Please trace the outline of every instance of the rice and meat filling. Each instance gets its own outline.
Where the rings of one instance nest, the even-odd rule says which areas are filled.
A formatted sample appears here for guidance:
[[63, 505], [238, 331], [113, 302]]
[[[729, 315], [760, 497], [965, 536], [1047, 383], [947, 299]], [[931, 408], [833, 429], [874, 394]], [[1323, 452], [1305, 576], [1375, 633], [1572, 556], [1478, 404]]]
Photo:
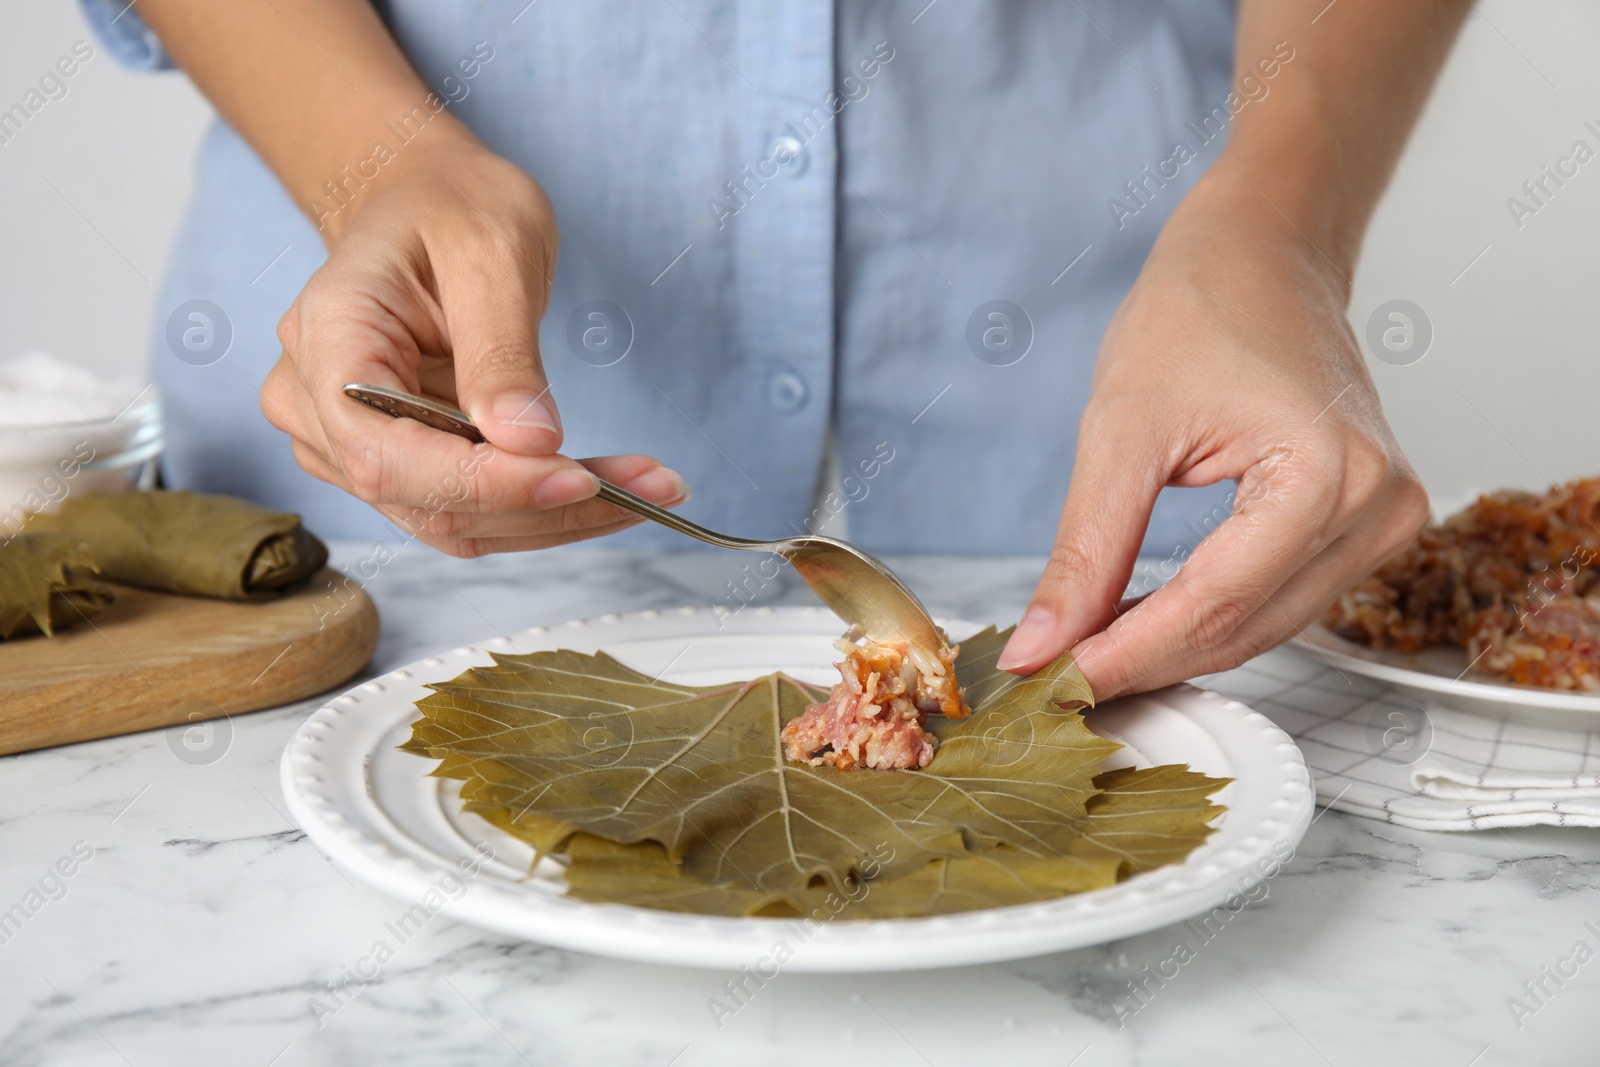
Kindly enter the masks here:
[[956, 719], [969, 714], [955, 679], [954, 663], [960, 647], [942, 647], [933, 655], [902, 642], [877, 642], [852, 631], [834, 645], [846, 657], [836, 665], [842, 676], [825, 702], [809, 705], [802, 714], [785, 725], [782, 734], [787, 759], [816, 766], [829, 765], [844, 769], [860, 766], [875, 769], [920, 769], [932, 761], [937, 739], [923, 728], [926, 714], [937, 713]]
[[1411, 546], [1340, 597], [1324, 619], [1339, 636], [1371, 646], [1415, 653], [1433, 646], [1463, 647], [1481, 670], [1520, 684], [1568, 690], [1600, 691], [1600, 477], [1557, 486], [1544, 495], [1510, 490], [1488, 495], [1438, 525], [1425, 528]]

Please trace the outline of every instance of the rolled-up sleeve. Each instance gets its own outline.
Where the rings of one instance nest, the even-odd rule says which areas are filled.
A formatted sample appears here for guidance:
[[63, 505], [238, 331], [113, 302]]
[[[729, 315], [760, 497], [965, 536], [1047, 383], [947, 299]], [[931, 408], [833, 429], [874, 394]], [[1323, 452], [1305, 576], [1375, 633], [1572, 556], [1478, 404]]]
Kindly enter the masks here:
[[155, 32], [149, 27], [128, 0], [80, 0], [80, 5], [87, 21], [99, 41], [121, 65], [134, 70], [157, 70], [174, 69], [175, 65], [166, 52]]

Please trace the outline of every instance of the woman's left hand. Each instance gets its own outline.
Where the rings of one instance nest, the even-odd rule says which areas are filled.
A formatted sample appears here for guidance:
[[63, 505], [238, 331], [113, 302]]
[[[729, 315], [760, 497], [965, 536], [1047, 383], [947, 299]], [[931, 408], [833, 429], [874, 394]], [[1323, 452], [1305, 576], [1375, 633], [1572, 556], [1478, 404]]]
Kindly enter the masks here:
[[[1107, 332], [1098, 357], [1093, 393], [1081, 420], [1074, 471], [1051, 560], [1000, 663], [1005, 669], [1031, 673], [1070, 647], [1100, 701], [1235, 666], [1292, 635], [1348, 586], [1407, 544], [1428, 516], [1428, 498], [1388, 426], [1346, 315], [1349, 267], [1326, 259], [1248, 180], [1218, 165], [1177, 208]], [[1165, 485], [1200, 486], [1237, 478], [1232, 515], [1200, 543], [1172, 581], [1122, 614], [1118, 612], [1158, 490]]]

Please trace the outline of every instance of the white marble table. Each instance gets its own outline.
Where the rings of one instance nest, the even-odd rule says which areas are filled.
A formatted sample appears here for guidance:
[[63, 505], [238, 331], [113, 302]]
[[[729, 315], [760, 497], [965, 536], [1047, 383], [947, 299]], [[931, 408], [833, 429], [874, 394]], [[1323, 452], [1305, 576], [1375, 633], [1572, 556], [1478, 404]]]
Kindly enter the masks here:
[[[316, 701], [233, 719], [223, 755], [209, 764], [183, 760], [164, 731], [0, 759], [0, 1065], [605, 1064], [677, 1065], [858, 1063], [956, 1065], [976, 1062], [1091, 1067], [1127, 1064], [1551, 1065], [1600, 1063], [1600, 963], [1572, 958], [1578, 941], [1600, 950], [1600, 832], [1567, 828], [1449, 835], [1410, 831], [1333, 812], [1319, 815], [1293, 862], [1223, 929], [1208, 932], [1183, 924], [1100, 947], [1007, 964], [937, 972], [836, 977], [781, 974], [719, 1028], [707, 1008], [726, 974], [625, 963], [520, 943], [439, 918], [401, 947], [380, 976], [319, 1027], [308, 1004], [365, 952], [400, 905], [347, 881], [288, 820], [277, 782], [278, 754]], [[632, 556], [581, 548], [525, 557], [456, 561], [410, 546], [368, 583], [385, 623], [373, 673], [499, 632], [605, 612], [724, 602], [742, 559], [726, 555]], [[896, 560], [937, 612], [979, 621], [1012, 621], [1028, 596], [1037, 561]], [[805, 590], [775, 584], [761, 602], [805, 602]], [[350, 565], [367, 546], [343, 545], [334, 561]], [[4, 911], [21, 902], [26, 919], [4, 924]], [[1181, 941], [1193, 958], [1168, 964]], [[1512, 1017], [1509, 997], [1535, 1009]]]

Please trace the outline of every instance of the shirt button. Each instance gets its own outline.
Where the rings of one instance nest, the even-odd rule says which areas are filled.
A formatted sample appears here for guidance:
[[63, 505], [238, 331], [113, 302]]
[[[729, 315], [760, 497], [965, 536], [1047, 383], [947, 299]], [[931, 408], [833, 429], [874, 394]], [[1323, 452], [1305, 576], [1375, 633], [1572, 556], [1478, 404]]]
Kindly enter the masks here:
[[786, 134], [777, 138], [769, 149], [769, 158], [780, 167], [780, 172], [790, 177], [797, 177], [807, 169], [808, 154], [803, 143], [795, 136]]
[[806, 403], [809, 393], [806, 383], [799, 375], [791, 371], [776, 371], [770, 378], [768, 384], [768, 398], [771, 405], [779, 411], [792, 412], [799, 410]]

